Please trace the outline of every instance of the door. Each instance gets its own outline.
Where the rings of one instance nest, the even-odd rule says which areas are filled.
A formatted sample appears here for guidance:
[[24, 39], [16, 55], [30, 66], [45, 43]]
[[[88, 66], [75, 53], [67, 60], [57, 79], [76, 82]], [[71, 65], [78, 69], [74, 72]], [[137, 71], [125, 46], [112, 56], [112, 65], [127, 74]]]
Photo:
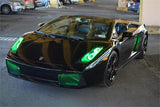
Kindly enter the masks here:
[[[126, 30], [127, 32], [127, 26], [129, 25], [121, 23], [116, 23], [115, 26], [115, 33], [113, 34], [114, 36], [114, 40], [116, 43], [117, 47], [119, 51], [119, 66], [123, 65], [123, 64], [129, 59], [134, 47], [134, 43], [135, 39], [134, 37], [122, 37], [123, 34]], [[118, 36], [115, 36], [116, 35]]]

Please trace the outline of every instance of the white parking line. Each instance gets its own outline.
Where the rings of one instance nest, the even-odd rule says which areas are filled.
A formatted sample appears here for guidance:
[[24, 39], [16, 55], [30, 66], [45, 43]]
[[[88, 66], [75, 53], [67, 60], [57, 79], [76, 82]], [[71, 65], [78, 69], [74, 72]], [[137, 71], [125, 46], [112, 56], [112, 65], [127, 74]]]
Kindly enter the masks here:
[[0, 41], [14, 41], [18, 39], [19, 38], [13, 37], [0, 37]]

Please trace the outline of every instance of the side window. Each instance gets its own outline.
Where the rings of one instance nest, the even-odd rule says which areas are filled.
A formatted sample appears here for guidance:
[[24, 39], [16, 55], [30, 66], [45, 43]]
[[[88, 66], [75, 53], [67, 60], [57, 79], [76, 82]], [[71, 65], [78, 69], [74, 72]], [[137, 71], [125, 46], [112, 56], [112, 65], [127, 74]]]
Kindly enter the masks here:
[[125, 24], [119, 23], [118, 22], [115, 26], [116, 31], [118, 35], [126, 31], [127, 29], [127, 25]]

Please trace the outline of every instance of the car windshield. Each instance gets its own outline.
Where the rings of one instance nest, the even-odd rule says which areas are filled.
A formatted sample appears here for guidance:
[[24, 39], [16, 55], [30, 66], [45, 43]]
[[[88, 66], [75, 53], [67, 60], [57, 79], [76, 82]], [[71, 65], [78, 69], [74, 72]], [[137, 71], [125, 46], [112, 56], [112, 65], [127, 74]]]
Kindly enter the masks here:
[[58, 35], [75, 38], [81, 38], [89, 40], [92, 40], [97, 39], [95, 40], [102, 39], [108, 39], [110, 34], [111, 26], [111, 21], [103, 18], [84, 17], [61, 17], [59, 18], [54, 20], [45, 25], [41, 28], [38, 30], [41, 32], [43, 32], [47, 34], [55, 36]]

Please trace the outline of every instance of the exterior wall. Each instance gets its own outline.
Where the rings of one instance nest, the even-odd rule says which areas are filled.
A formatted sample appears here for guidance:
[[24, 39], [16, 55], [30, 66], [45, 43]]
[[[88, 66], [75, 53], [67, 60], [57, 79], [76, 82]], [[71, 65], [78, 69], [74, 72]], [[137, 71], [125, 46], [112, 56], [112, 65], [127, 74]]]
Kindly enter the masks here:
[[53, 7], [58, 8], [59, 7], [58, 2], [58, 0], [50, 0], [50, 7]]
[[126, 0], [118, 0], [118, 7], [121, 8], [125, 8], [126, 6], [126, 2], [127, 4]]
[[141, 11], [140, 15], [141, 13], [140, 18], [140, 22], [145, 23], [147, 25], [153, 25], [160, 26], [160, 0], [141, 0], [141, 9], [140, 13]]
[[127, 11], [128, 10], [126, 6], [127, 2], [127, 0], [118, 0], [118, 5], [117, 10], [120, 11]]

